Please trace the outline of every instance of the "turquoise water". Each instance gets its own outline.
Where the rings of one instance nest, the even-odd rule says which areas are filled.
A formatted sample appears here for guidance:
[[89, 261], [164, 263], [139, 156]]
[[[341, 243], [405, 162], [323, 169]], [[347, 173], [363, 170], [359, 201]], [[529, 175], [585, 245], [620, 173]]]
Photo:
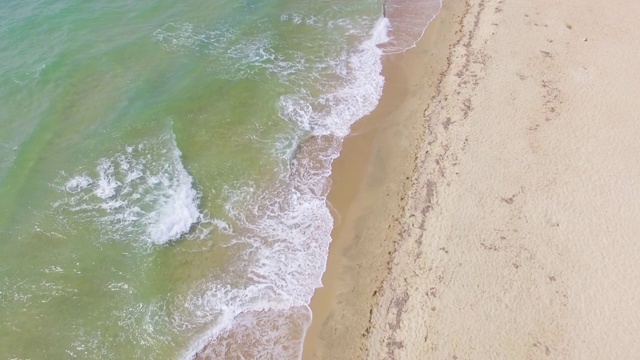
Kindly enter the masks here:
[[[296, 358], [310, 315], [306, 306], [324, 270], [332, 221], [325, 199], [329, 186], [330, 167], [351, 124], [374, 109], [385, 81], [380, 74], [383, 50], [395, 52], [412, 46], [430, 17], [420, 16], [410, 31], [398, 26], [394, 37], [383, 45], [394, 30], [382, 16], [382, 0], [337, 1], [265, 0], [126, 1], [6, 0], [0, 4], [0, 292], [0, 346], [3, 358], [30, 359], [156, 359], [191, 358], [197, 353], [214, 358]], [[425, 1], [406, 5], [424, 7]], [[429, 12], [440, 6], [429, 3]]]

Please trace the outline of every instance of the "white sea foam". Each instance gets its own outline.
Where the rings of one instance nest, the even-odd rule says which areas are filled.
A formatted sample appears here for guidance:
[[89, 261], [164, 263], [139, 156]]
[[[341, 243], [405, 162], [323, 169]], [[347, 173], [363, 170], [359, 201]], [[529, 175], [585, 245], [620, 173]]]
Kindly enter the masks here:
[[65, 185], [65, 189], [69, 192], [74, 193], [85, 189], [93, 183], [93, 179], [86, 175], [87, 174], [83, 174], [74, 177], [68, 181], [67, 181]]
[[98, 185], [94, 192], [96, 196], [102, 199], [107, 199], [115, 195], [116, 189], [122, 184], [114, 178], [114, 166], [111, 160], [102, 158], [104, 159], [100, 159], [98, 167], [99, 177], [97, 181]]
[[193, 180], [184, 167], [173, 136], [163, 136], [157, 139], [147, 141], [135, 146], [126, 147], [125, 151], [99, 160], [95, 169], [72, 177], [65, 181], [62, 187], [69, 195], [54, 205], [57, 209], [64, 209], [103, 228], [106, 236], [130, 239], [143, 239], [146, 243], [162, 244], [172, 241], [189, 232], [192, 226], [203, 218], [198, 209], [200, 195], [193, 187]]
[[[166, 186], [174, 186], [157, 202], [153, 211], [149, 214], [147, 222], [148, 226], [147, 234], [152, 242], [160, 244], [168, 241], [177, 239], [183, 234], [187, 233], [192, 225], [201, 217], [197, 207], [198, 195], [192, 186], [190, 177], [188, 181], [179, 181], [174, 184], [163, 184]], [[185, 170], [181, 175], [187, 174]], [[186, 176], [183, 180], [187, 180]]]

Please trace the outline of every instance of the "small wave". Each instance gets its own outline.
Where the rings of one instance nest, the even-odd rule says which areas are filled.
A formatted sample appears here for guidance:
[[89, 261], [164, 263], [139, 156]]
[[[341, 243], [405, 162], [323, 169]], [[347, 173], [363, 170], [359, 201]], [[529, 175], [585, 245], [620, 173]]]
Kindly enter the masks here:
[[[226, 354], [227, 358], [233, 358], [254, 345], [253, 350], [262, 351], [269, 351], [270, 347], [262, 347], [267, 343], [275, 344], [283, 339], [275, 335], [280, 328], [271, 328], [272, 332], [264, 332], [265, 328], [259, 327], [258, 317], [262, 317], [266, 321], [268, 317], [273, 321], [279, 322], [283, 329], [287, 320], [281, 316], [291, 309], [305, 307], [272, 286], [267, 284], [249, 284], [243, 287], [234, 287], [229, 285], [211, 284], [205, 282], [182, 303], [187, 305], [174, 310], [174, 327], [180, 331], [187, 331], [197, 329], [204, 325], [209, 325], [182, 355], [182, 359], [192, 359], [198, 355]], [[254, 342], [239, 342], [240, 338], [252, 338]], [[216, 339], [215, 345], [209, 346], [212, 339]], [[285, 357], [272, 357], [273, 358], [285, 359], [290, 357]], [[268, 352], [274, 356], [277, 352]], [[248, 344], [244, 349], [240, 348]], [[279, 316], [269, 316], [275, 314]]]
[[391, 27], [389, 32], [390, 40], [382, 47], [386, 55], [387, 54], [401, 53], [415, 47], [424, 35], [428, 26], [441, 10], [443, 0], [386, 0], [384, 6], [384, 16], [390, 20]]
[[280, 98], [279, 105], [280, 115], [283, 119], [295, 123], [303, 130], [316, 136], [329, 135], [344, 137], [349, 133], [351, 125], [359, 119], [369, 114], [375, 107], [381, 94], [384, 83], [384, 79], [381, 74], [382, 66], [381, 60], [382, 52], [377, 46], [388, 41], [387, 32], [389, 25], [388, 19], [381, 18], [370, 33], [370, 37], [352, 52], [347, 52], [333, 60], [331, 66], [334, 71], [334, 76], [339, 76], [342, 81], [337, 81], [326, 85], [322, 95], [316, 97], [306, 91], [300, 91], [296, 94], [285, 95]]
[[[294, 359], [299, 358], [304, 338], [305, 329], [310, 325], [310, 311], [307, 306], [295, 307], [284, 310], [253, 311], [240, 314], [234, 319], [234, 324], [220, 333], [215, 342], [207, 344], [196, 353], [198, 358], [235, 360], [254, 359]], [[257, 332], [253, 329], [272, 329], [267, 332]]]
[[177, 239], [188, 232], [195, 223], [204, 219], [198, 208], [200, 195], [193, 187], [193, 180], [182, 164], [181, 157], [173, 136], [164, 136], [157, 139], [126, 147], [124, 151], [111, 157], [99, 159], [95, 169], [66, 179], [60, 188], [68, 194], [64, 199], [54, 204], [55, 208], [71, 211], [78, 217], [99, 225], [105, 237], [134, 239], [141, 238], [147, 243], [164, 244]]

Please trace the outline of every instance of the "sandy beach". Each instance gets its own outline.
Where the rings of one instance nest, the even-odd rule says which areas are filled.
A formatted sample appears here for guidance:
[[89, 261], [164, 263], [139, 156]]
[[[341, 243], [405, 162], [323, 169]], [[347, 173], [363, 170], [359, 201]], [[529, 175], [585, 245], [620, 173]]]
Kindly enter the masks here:
[[336, 221], [327, 270], [312, 302], [313, 322], [305, 340], [304, 359], [640, 359], [640, 140], [640, 60], [640, 3], [626, 0], [580, 2], [576, 1], [447, 0], [416, 49], [384, 59], [387, 82], [378, 110], [354, 126], [333, 169], [333, 186], [329, 197]]

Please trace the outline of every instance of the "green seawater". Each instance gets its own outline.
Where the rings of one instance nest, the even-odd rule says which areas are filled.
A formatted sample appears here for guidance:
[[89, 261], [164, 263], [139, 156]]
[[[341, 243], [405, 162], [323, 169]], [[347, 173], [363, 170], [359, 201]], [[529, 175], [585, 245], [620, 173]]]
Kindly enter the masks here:
[[[165, 0], [5, 0], [0, 3], [0, 325], [0, 357], [10, 359], [173, 359], [192, 355], [194, 346], [228, 327], [239, 313], [304, 306], [322, 274], [332, 221], [324, 202], [329, 166], [350, 123], [374, 108], [381, 89], [378, 68], [358, 69], [368, 63], [353, 59], [380, 19], [382, 0], [337, 1], [273, 0], [198, 0], [178, 2]], [[283, 353], [262, 349], [265, 358], [283, 358]], [[371, 65], [379, 65], [378, 53], [369, 54]]]

